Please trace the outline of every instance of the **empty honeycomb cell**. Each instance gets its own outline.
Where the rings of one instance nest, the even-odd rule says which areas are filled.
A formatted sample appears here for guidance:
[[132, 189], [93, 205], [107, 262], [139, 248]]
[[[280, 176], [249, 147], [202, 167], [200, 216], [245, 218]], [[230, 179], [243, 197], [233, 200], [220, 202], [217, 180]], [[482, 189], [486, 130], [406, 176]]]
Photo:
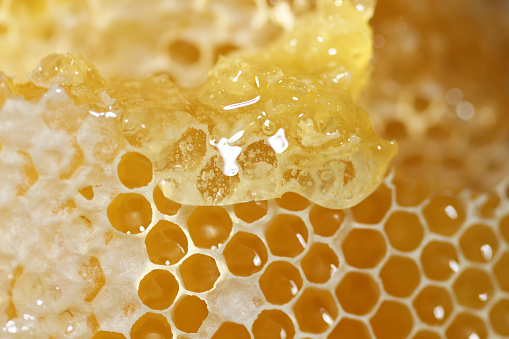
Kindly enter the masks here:
[[507, 243], [509, 244], [509, 214], [502, 218], [499, 225], [500, 231], [502, 235], [506, 242]]
[[308, 281], [315, 283], [323, 283], [327, 282], [339, 266], [339, 261], [333, 250], [325, 243], [314, 243], [310, 248], [301, 261], [301, 266]]
[[436, 241], [432, 241], [423, 248], [420, 259], [423, 270], [427, 277], [434, 280], [441, 281], [449, 279], [452, 275], [458, 271], [459, 267], [457, 251], [453, 245], [447, 242]]
[[261, 239], [256, 236], [256, 235], [245, 232], [237, 232], [227, 244], [223, 252], [227, 266], [234, 275], [241, 276], [249, 276], [261, 270], [267, 262], [268, 258], [267, 250]]
[[120, 180], [124, 186], [131, 189], [146, 186], [151, 182], [153, 175], [153, 170], [151, 161], [145, 156], [136, 152], [128, 152], [122, 156], [117, 168], [117, 173]]
[[490, 322], [494, 330], [500, 335], [509, 336], [509, 299], [501, 299], [493, 306], [489, 314]]
[[442, 338], [438, 333], [428, 330], [422, 330], [418, 332], [411, 338], [414, 339], [442, 339]]
[[256, 221], [260, 219], [266, 215], [268, 210], [268, 203], [265, 199], [261, 201], [253, 201], [244, 203], [236, 204], [234, 206], [234, 211], [237, 217], [247, 223], [251, 223]]
[[191, 238], [196, 246], [201, 248], [210, 249], [220, 248], [227, 241], [232, 229], [232, 222], [229, 215], [224, 208], [215, 206], [201, 206], [195, 208], [188, 219], [187, 224]]
[[166, 220], [160, 220], [148, 233], [145, 239], [146, 248], [150, 261], [159, 265], [172, 265], [177, 263], [187, 254], [188, 248], [188, 241], [186, 236], [179, 226]]
[[493, 271], [499, 286], [503, 290], [507, 292], [509, 292], [509, 252], [504, 252], [497, 262], [493, 267]]
[[447, 236], [450, 236], [454, 234], [458, 231], [465, 219], [465, 213], [463, 203], [457, 198], [453, 196], [443, 195], [435, 195], [423, 209], [423, 213], [428, 225], [429, 230], [435, 233]]
[[390, 294], [397, 297], [406, 297], [410, 296], [420, 283], [420, 274], [418, 266], [411, 258], [395, 255], [389, 258], [380, 271], [380, 277], [385, 291]]
[[376, 224], [380, 222], [384, 217], [387, 213], [391, 206], [391, 191], [386, 185], [382, 184], [370, 195], [365, 199], [355, 206], [351, 208], [354, 218], [358, 222], [368, 224]]
[[343, 253], [346, 261], [349, 265], [359, 268], [373, 268], [382, 260], [386, 252], [386, 244], [383, 235], [378, 231], [370, 229], [353, 229], [347, 235], [342, 244]]
[[206, 302], [198, 297], [189, 295], [183, 295], [177, 302], [173, 308], [172, 313], [172, 318], [175, 325], [181, 331], [188, 333], [197, 333], [203, 323], [209, 314]]
[[138, 294], [143, 304], [155, 310], [164, 310], [171, 306], [177, 295], [179, 290], [179, 285], [173, 274], [165, 270], [156, 269], [146, 274], [140, 282], [138, 290]]
[[342, 279], [335, 289], [335, 293], [343, 309], [350, 314], [362, 315], [369, 313], [376, 304], [380, 295], [380, 289], [377, 283], [371, 275], [361, 272], [349, 271]]
[[180, 272], [184, 286], [188, 290], [194, 292], [204, 292], [212, 289], [217, 279], [219, 278], [220, 274], [214, 259], [203, 254], [198, 253], [191, 256], [184, 260], [180, 267]]
[[88, 186], [83, 188], [78, 191], [84, 198], [88, 200], [92, 200], [94, 197], [94, 192], [92, 186]]
[[365, 323], [359, 320], [348, 318], [342, 318], [336, 326], [331, 332], [326, 339], [372, 339], [368, 328]]
[[107, 209], [108, 218], [112, 226], [119, 231], [129, 234], [137, 234], [143, 232], [150, 225], [152, 218], [152, 209], [150, 204], [146, 198], [139, 194], [135, 193], [121, 193], [110, 203]]
[[191, 42], [179, 39], [171, 43], [168, 48], [168, 51], [172, 60], [179, 64], [183, 66], [189, 66], [194, 64], [198, 62], [200, 58], [200, 53], [199, 49], [196, 45]]
[[133, 325], [130, 332], [130, 339], [145, 339], [149, 338], [166, 339], [172, 339], [173, 335], [171, 329], [171, 327], [167, 320], [164, 316], [160, 314], [150, 313], [146, 313], [137, 320]]
[[280, 310], [263, 310], [254, 322], [252, 328], [254, 339], [294, 339], [295, 331], [293, 322], [287, 314]]
[[460, 244], [461, 250], [467, 259], [476, 262], [482, 263], [490, 261], [496, 253], [498, 249], [498, 241], [496, 236], [492, 229], [485, 225], [478, 224], [469, 227], [462, 235], [460, 239]]
[[408, 252], [416, 249], [422, 241], [424, 233], [423, 227], [417, 215], [416, 214], [403, 211], [394, 211], [389, 217], [385, 223], [384, 229], [392, 246], [398, 250]]
[[251, 339], [251, 335], [245, 326], [232, 322], [223, 322], [219, 328], [214, 334], [211, 339]]
[[445, 333], [447, 339], [487, 339], [487, 330], [483, 320], [473, 315], [466, 313], [459, 313], [454, 319], [446, 330]]
[[403, 339], [408, 337], [413, 327], [413, 320], [411, 312], [405, 305], [395, 301], [385, 300], [380, 306], [374, 315], [370, 320], [371, 326], [377, 339]]
[[429, 285], [422, 289], [414, 300], [413, 305], [415, 310], [422, 321], [430, 325], [436, 325], [443, 324], [449, 317], [453, 310], [453, 303], [450, 295], [448, 291], [441, 287]]
[[157, 208], [161, 213], [172, 216], [173, 215], [177, 214], [178, 210], [181, 208], [181, 204], [175, 202], [165, 197], [162, 191], [159, 186], [156, 186], [154, 190], [153, 195], [154, 202]]
[[271, 221], [265, 233], [267, 242], [271, 252], [277, 256], [290, 257], [294, 257], [300, 254], [305, 249], [307, 241], [308, 235], [307, 227], [301, 218], [297, 216], [288, 214], [277, 214]]
[[280, 198], [274, 199], [277, 205], [285, 209], [293, 211], [299, 211], [303, 210], [310, 205], [310, 201], [298, 194], [293, 192], [284, 193]]
[[343, 210], [338, 210], [325, 208], [321, 206], [315, 204], [311, 209], [309, 214], [309, 218], [315, 234], [322, 236], [329, 237], [335, 234], [340, 227], [344, 220], [345, 214]]
[[488, 274], [480, 269], [470, 267], [463, 271], [462, 271], [453, 284], [453, 289], [458, 303], [464, 306], [475, 309], [480, 309], [484, 307], [494, 294], [494, 287]]
[[303, 286], [303, 280], [297, 268], [291, 264], [285, 261], [275, 261], [269, 265], [259, 279], [259, 285], [267, 301], [273, 304], [280, 305], [287, 303], [295, 297]]
[[89, 261], [83, 264], [80, 269], [79, 273], [82, 278], [87, 282], [87, 286], [85, 287], [83, 291], [85, 295], [84, 299], [87, 303], [93, 301], [100, 291], [106, 282], [106, 279], [99, 260], [97, 257], [91, 256]]
[[114, 332], [104, 331], [99, 331], [91, 338], [94, 339], [126, 339], [126, 338], [123, 334]]
[[294, 314], [301, 331], [316, 334], [326, 332], [333, 324], [338, 314], [338, 310], [336, 304], [332, 295], [329, 291], [317, 288], [306, 288], [296, 302], [293, 307]]
[[426, 179], [420, 178], [415, 178], [407, 173], [405, 173], [403, 169], [399, 168], [400, 169], [396, 169], [393, 181], [395, 188], [395, 192], [396, 202], [401, 206], [416, 206], [422, 203], [428, 196], [430, 192], [430, 186]]

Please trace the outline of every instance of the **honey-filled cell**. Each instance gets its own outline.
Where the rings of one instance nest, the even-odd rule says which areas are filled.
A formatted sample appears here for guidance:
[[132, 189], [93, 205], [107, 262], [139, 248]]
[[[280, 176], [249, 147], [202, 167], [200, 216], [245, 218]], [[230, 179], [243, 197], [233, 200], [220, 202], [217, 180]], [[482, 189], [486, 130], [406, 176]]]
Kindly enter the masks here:
[[150, 261], [159, 265], [172, 265], [177, 263], [187, 254], [188, 248], [188, 241], [186, 236], [179, 226], [166, 220], [160, 220], [148, 233], [145, 239], [145, 244]]
[[496, 254], [498, 250], [498, 243], [497, 236], [489, 226], [478, 224], [471, 226], [462, 234], [459, 242], [461, 250], [467, 259], [474, 262], [483, 263], [490, 261]]
[[345, 275], [335, 289], [335, 294], [342, 307], [346, 312], [357, 315], [363, 315], [368, 313], [375, 307], [380, 295], [380, 288], [378, 284], [371, 275], [363, 272], [350, 271]]
[[109, 221], [114, 228], [121, 232], [129, 234], [137, 234], [145, 231], [152, 221], [152, 209], [148, 200], [142, 195], [135, 193], [122, 193], [117, 195], [107, 208], [107, 213]]
[[423, 209], [423, 213], [430, 231], [441, 235], [450, 236], [456, 233], [464, 222], [466, 216], [463, 204], [458, 198], [446, 195], [435, 195]]
[[336, 326], [331, 332], [326, 339], [372, 339], [368, 328], [365, 323], [359, 320], [350, 318], [342, 318]]
[[155, 310], [162, 310], [166, 309], [172, 305], [179, 291], [179, 285], [173, 274], [165, 270], [156, 269], [146, 274], [140, 282], [138, 290], [138, 294], [143, 304]]
[[152, 163], [146, 156], [136, 152], [128, 152], [122, 156], [117, 168], [117, 172], [119, 179], [123, 185], [130, 189], [147, 186], [151, 181], [153, 176]]
[[384, 217], [389, 210], [391, 206], [391, 191], [386, 185], [382, 184], [370, 195], [365, 199], [358, 204], [351, 208], [354, 218], [358, 222], [368, 224], [376, 224], [380, 222]]
[[237, 323], [227, 321], [222, 324], [214, 334], [211, 339], [251, 339], [251, 335], [245, 326]]
[[395, 249], [406, 252], [414, 250], [418, 247], [422, 240], [424, 235], [424, 229], [417, 215], [416, 214], [403, 211], [395, 211], [390, 215], [385, 223], [384, 230], [388, 237], [390, 243]]
[[322, 236], [329, 237], [335, 234], [342, 224], [345, 218], [345, 214], [343, 210], [330, 209], [314, 204], [309, 213], [309, 219], [312, 226], [315, 234]]
[[196, 296], [188, 295], [183, 295], [176, 303], [172, 311], [172, 318], [175, 325], [181, 331], [188, 333], [197, 333], [203, 323], [207, 317], [209, 313], [207, 305], [205, 301]]
[[465, 313], [459, 313], [449, 325], [445, 332], [447, 339], [462, 339], [466, 338], [487, 339], [487, 330], [483, 320], [471, 314]]
[[289, 214], [279, 214], [271, 220], [265, 233], [267, 242], [271, 252], [277, 256], [290, 257], [294, 257], [300, 254], [305, 249], [308, 238], [308, 233], [307, 226], [301, 218], [297, 216]]
[[273, 304], [280, 305], [287, 303], [296, 296], [303, 285], [303, 281], [297, 268], [291, 264], [285, 261], [277, 261], [271, 263], [262, 274], [259, 280], [259, 285], [267, 301]]
[[338, 311], [335, 300], [329, 291], [322, 289], [310, 287], [304, 290], [297, 300], [293, 307], [294, 314], [301, 331], [311, 333], [318, 334], [327, 331], [334, 322], [338, 315]]
[[401, 303], [394, 301], [383, 301], [373, 317], [370, 320], [371, 326], [377, 339], [404, 339], [408, 337], [412, 330], [413, 326], [413, 318], [411, 313], [407, 306]]
[[414, 309], [421, 320], [430, 325], [439, 325], [447, 321], [453, 310], [453, 302], [450, 293], [442, 287], [430, 285], [426, 285], [417, 295], [413, 302]]
[[216, 281], [219, 278], [220, 274], [215, 261], [213, 258], [203, 254], [198, 253], [191, 256], [184, 260], [180, 267], [180, 272], [184, 286], [187, 290], [198, 293], [207, 291], [213, 288]]
[[315, 283], [324, 283], [328, 281], [337, 269], [339, 266], [339, 261], [336, 254], [334, 252], [326, 243], [313, 243], [301, 261], [301, 266], [308, 281]]
[[234, 275], [241, 276], [249, 276], [261, 270], [265, 265], [267, 263], [268, 257], [267, 249], [260, 238], [253, 234], [245, 232], [237, 232], [225, 246], [223, 253], [226, 263], [229, 269]]
[[154, 203], [159, 211], [160, 212], [167, 215], [171, 216], [177, 214], [180, 208], [181, 208], [181, 204], [177, 203], [172, 200], [165, 197], [160, 187], [156, 186], [154, 189], [153, 194]]
[[99, 331], [91, 338], [94, 339], [126, 339], [126, 338], [123, 334], [114, 332], [104, 331]]
[[254, 339], [293, 339], [295, 334], [295, 329], [292, 321], [287, 314], [280, 310], [263, 310], [258, 316], [254, 322], [252, 328], [252, 332], [254, 336]]
[[285, 193], [279, 198], [274, 199], [277, 205], [285, 209], [292, 211], [299, 211], [303, 210], [310, 205], [309, 200], [296, 193], [292, 192]]
[[509, 292], [509, 251], [505, 251], [493, 267], [493, 272], [500, 288], [505, 291]]
[[494, 286], [487, 272], [478, 268], [470, 267], [463, 271], [462, 271], [456, 279], [453, 285], [453, 289], [458, 303], [466, 307], [477, 309], [482, 309], [487, 304], [494, 294]]
[[343, 241], [342, 248], [346, 262], [350, 265], [357, 268], [374, 268], [382, 260], [386, 252], [386, 245], [384, 237], [379, 231], [371, 229], [352, 229]]
[[500, 335], [509, 336], [509, 299], [501, 299], [491, 309], [489, 314], [490, 322], [494, 330]]
[[261, 201], [254, 201], [236, 204], [234, 206], [234, 211], [237, 217], [247, 223], [252, 223], [262, 218], [267, 214], [268, 210], [268, 203], [265, 199]]
[[397, 297], [409, 297], [417, 287], [420, 281], [420, 274], [418, 266], [412, 259], [397, 255], [393, 255], [384, 264], [380, 272], [380, 277], [385, 291], [390, 294]]
[[420, 259], [423, 270], [426, 276], [431, 279], [439, 281], [447, 280], [448, 279], [459, 270], [459, 261], [457, 252], [454, 246], [450, 242], [434, 241], [430, 241], [423, 249], [421, 253]]
[[173, 335], [171, 329], [171, 327], [167, 320], [164, 316], [160, 314], [150, 313], [146, 313], [137, 320], [133, 325], [130, 331], [130, 335], [131, 339], [145, 339], [149, 338], [166, 339], [172, 339]]
[[224, 208], [216, 206], [199, 206], [192, 212], [187, 221], [187, 224], [191, 238], [196, 246], [201, 248], [208, 249], [220, 248], [227, 241], [232, 229], [232, 222], [229, 215]]

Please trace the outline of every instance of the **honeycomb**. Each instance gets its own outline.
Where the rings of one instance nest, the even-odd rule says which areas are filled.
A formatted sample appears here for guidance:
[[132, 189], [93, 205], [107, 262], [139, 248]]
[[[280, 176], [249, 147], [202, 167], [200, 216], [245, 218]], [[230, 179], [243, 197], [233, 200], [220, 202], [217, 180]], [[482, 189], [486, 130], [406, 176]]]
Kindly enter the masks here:
[[[509, 337], [509, 190], [507, 146], [507, 57], [509, 53], [509, 27], [504, 19], [509, 10], [503, 1], [494, 1], [487, 7], [479, 0], [411, 2], [399, 0], [380, 0], [371, 23], [374, 30], [373, 76], [368, 90], [360, 96], [361, 88], [367, 84], [367, 71], [345, 89], [338, 90], [341, 102], [361, 102], [371, 114], [375, 127], [384, 137], [397, 140], [400, 151], [382, 182], [364, 190], [354, 207], [325, 206], [326, 195], [304, 191], [297, 180], [292, 189], [271, 192], [273, 199], [237, 199], [190, 204], [165, 190], [159, 163], [161, 125], [169, 135], [182, 127], [164, 120], [148, 121], [150, 132], [134, 136], [118, 128], [118, 102], [153, 119], [157, 109], [169, 114], [162, 96], [170, 93], [178, 100], [192, 100], [191, 91], [173, 84], [172, 79], [185, 85], [204, 81], [195, 93], [205, 93], [207, 88], [224, 88], [220, 79], [235, 65], [250, 73], [286, 58], [276, 46], [257, 39], [282, 41], [301, 27], [314, 27], [324, 1], [201, 1], [147, 2], [103, 5], [92, 1], [1, 1], [0, 38], [6, 41], [0, 60], [25, 75], [31, 60], [59, 50], [79, 52], [115, 76], [140, 77], [168, 66], [176, 73], [153, 76], [145, 80], [106, 80], [83, 58], [69, 54], [54, 55], [42, 60], [40, 68], [30, 74], [31, 83], [18, 83], [2, 74], [0, 80], [0, 235], [0, 321], [2, 338], [238, 338], [473, 339]], [[231, 44], [229, 49], [256, 50], [246, 57], [222, 57], [206, 79], [204, 75], [217, 60], [209, 55], [210, 49], [220, 43]], [[342, 0], [333, 5], [354, 10], [361, 23], [372, 15], [374, 3]], [[210, 121], [190, 120], [189, 144], [202, 131], [212, 137]], [[316, 65], [285, 65], [280, 72], [296, 77], [299, 69], [310, 79]], [[132, 38], [113, 39], [122, 29], [134, 33]], [[202, 45], [191, 39], [205, 30], [209, 29]], [[179, 38], [167, 47], [166, 29]], [[157, 6], [163, 8], [148, 22], [145, 16]], [[53, 33], [40, 37], [43, 25], [52, 25]], [[165, 58], [153, 44], [165, 40]], [[271, 60], [252, 61], [262, 55], [265, 47]], [[359, 29], [359, 21], [341, 23], [352, 29]], [[218, 163], [214, 175], [220, 179], [223, 163]], [[330, 86], [316, 82], [320, 94]], [[106, 19], [89, 23], [92, 14]], [[194, 29], [185, 20], [201, 23]], [[54, 20], [65, 14], [69, 22]], [[12, 37], [24, 35], [25, 43]], [[320, 137], [311, 134], [308, 143]], [[370, 181], [357, 173], [358, 180]]]

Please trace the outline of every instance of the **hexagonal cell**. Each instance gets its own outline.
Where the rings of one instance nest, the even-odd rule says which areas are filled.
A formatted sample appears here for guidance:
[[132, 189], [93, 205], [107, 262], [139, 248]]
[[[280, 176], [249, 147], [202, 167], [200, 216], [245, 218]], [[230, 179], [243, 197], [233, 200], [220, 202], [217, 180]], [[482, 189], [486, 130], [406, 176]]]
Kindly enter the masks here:
[[262, 275], [259, 280], [259, 285], [267, 301], [273, 304], [280, 305], [287, 303], [296, 295], [302, 287], [303, 281], [297, 268], [291, 264], [285, 261], [277, 261], [270, 264]]
[[271, 221], [265, 233], [267, 242], [273, 255], [287, 257], [294, 257], [300, 254], [305, 249], [308, 237], [308, 231], [306, 226], [302, 219], [297, 216], [288, 214], [277, 214]]
[[267, 262], [268, 258], [267, 250], [261, 239], [253, 234], [245, 232], [237, 232], [227, 244], [223, 252], [228, 268], [234, 275], [241, 276], [249, 276], [261, 270]]
[[251, 335], [245, 326], [232, 322], [224, 322], [214, 334], [211, 339], [251, 339]]
[[265, 200], [261, 201], [253, 201], [244, 203], [234, 204], [234, 211], [237, 217], [247, 223], [251, 223], [256, 221], [260, 219], [266, 215], [268, 211], [268, 202]]
[[458, 303], [464, 306], [476, 309], [482, 309], [491, 298], [494, 292], [494, 287], [488, 274], [481, 269], [469, 267], [458, 276], [453, 285], [453, 289]]
[[220, 274], [214, 259], [206, 255], [197, 253], [184, 260], [180, 267], [180, 272], [184, 286], [188, 290], [194, 292], [204, 292], [213, 288], [216, 281], [219, 278]]
[[395, 301], [386, 300], [382, 303], [374, 315], [370, 320], [371, 326], [375, 334], [377, 339], [403, 339], [408, 337], [413, 327], [413, 319], [410, 310], [405, 305]]
[[232, 229], [232, 222], [229, 215], [224, 208], [215, 206], [201, 206], [195, 208], [188, 219], [187, 223], [190, 235], [194, 243], [198, 247], [208, 249], [216, 249], [221, 247], [225, 243], [229, 236]]
[[285, 209], [293, 211], [299, 211], [303, 210], [310, 205], [309, 200], [296, 193], [292, 192], [286, 192], [279, 198], [274, 199], [277, 205]]
[[428, 330], [422, 330], [418, 332], [417, 332], [412, 339], [442, 339], [442, 338], [438, 333]]
[[331, 332], [326, 339], [371, 339], [370, 333], [368, 328], [365, 323], [355, 319], [347, 318], [342, 318], [337, 325]]
[[503, 254], [497, 262], [493, 267], [493, 271], [497, 280], [498, 283], [502, 290], [509, 292], [509, 252], [504, 252]]
[[362, 268], [374, 268], [382, 260], [386, 252], [386, 244], [383, 236], [379, 231], [370, 229], [352, 229], [348, 234], [342, 243], [342, 247], [346, 262], [353, 267]]
[[161, 213], [172, 216], [173, 215], [177, 214], [178, 210], [181, 208], [181, 204], [177, 203], [172, 200], [165, 197], [162, 191], [159, 186], [155, 186], [153, 193], [153, 196], [154, 202], [157, 208]]
[[148, 273], [140, 282], [138, 292], [140, 299], [145, 305], [155, 310], [163, 310], [171, 306], [177, 295], [179, 290], [179, 285], [173, 274], [165, 270], [155, 269]]
[[301, 262], [301, 266], [308, 281], [315, 283], [323, 283], [327, 282], [339, 266], [339, 261], [333, 250], [325, 243], [314, 243], [303, 258]]
[[169, 339], [173, 338], [171, 327], [167, 320], [164, 316], [160, 314], [150, 313], [146, 313], [137, 320], [133, 325], [131, 329], [130, 334], [131, 339], [145, 339], [150, 336], [155, 337], [162, 339]]
[[383, 184], [378, 187], [379, 188], [375, 191], [365, 199], [355, 206], [351, 208], [354, 218], [358, 222], [368, 224], [376, 224], [380, 222], [384, 217], [387, 213], [390, 208], [391, 204], [391, 190], [385, 185]]
[[494, 330], [500, 335], [509, 336], [509, 299], [501, 299], [493, 306], [489, 314], [491, 324]]
[[151, 182], [153, 176], [152, 165], [151, 161], [145, 156], [136, 152], [128, 152], [122, 156], [117, 168], [118, 176], [123, 185], [130, 189], [146, 186]]
[[454, 319], [446, 330], [446, 339], [468, 339], [472, 338], [485, 339], [487, 338], [487, 331], [485, 326], [484, 321], [473, 315], [465, 313], [460, 313]]
[[137, 234], [143, 232], [150, 225], [152, 218], [152, 212], [151, 205], [144, 196], [134, 193], [121, 193], [110, 203], [107, 209], [108, 218], [112, 226], [119, 231], [128, 234]]
[[146, 237], [145, 244], [150, 261], [159, 265], [172, 265], [178, 262], [187, 254], [188, 246], [188, 241], [186, 236], [179, 226], [171, 222], [164, 220], [160, 220], [149, 232]]
[[309, 213], [309, 218], [315, 234], [322, 236], [330, 237], [335, 234], [340, 227], [344, 220], [345, 214], [343, 210], [328, 209], [318, 205], [313, 205]]
[[419, 245], [423, 239], [424, 229], [417, 215], [416, 214], [404, 211], [394, 211], [389, 217], [385, 223], [384, 229], [392, 246], [396, 249], [407, 252], [415, 250]]
[[439, 281], [448, 280], [459, 268], [458, 255], [454, 246], [448, 242], [432, 241], [426, 245], [422, 251], [420, 259], [424, 272], [428, 278]]
[[104, 331], [99, 331], [91, 338], [94, 339], [126, 339], [126, 338], [123, 334], [114, 332]]
[[449, 317], [453, 310], [453, 303], [450, 295], [448, 291], [441, 287], [429, 285], [422, 289], [414, 300], [413, 305], [415, 310], [422, 321], [430, 325], [436, 325], [443, 324]]
[[420, 283], [420, 273], [417, 264], [412, 259], [396, 255], [389, 258], [380, 271], [380, 277], [385, 291], [390, 294], [397, 297], [405, 297], [410, 296]]
[[435, 195], [423, 209], [423, 213], [428, 225], [430, 231], [441, 235], [450, 236], [458, 231], [465, 219], [465, 213], [463, 203], [456, 197], [444, 195]]
[[338, 310], [336, 304], [332, 295], [329, 291], [316, 288], [306, 288], [294, 305], [293, 310], [301, 331], [305, 332], [318, 334], [327, 331], [334, 322], [338, 314]]
[[295, 332], [293, 322], [287, 314], [280, 310], [264, 310], [258, 315], [257, 319], [253, 322], [252, 332], [254, 336], [254, 339], [279, 339], [283, 338], [290, 339], [294, 338]]
[[177, 302], [173, 308], [172, 313], [172, 318], [175, 325], [181, 331], [188, 333], [197, 333], [203, 323], [209, 314], [206, 302], [198, 297], [190, 295], [183, 295]]
[[377, 283], [370, 274], [365, 273], [350, 271], [343, 278], [336, 288], [335, 293], [341, 305], [346, 312], [358, 315], [364, 315], [371, 311], [377, 302], [380, 294], [380, 289]]
[[508, 244], [509, 244], [509, 214], [502, 218], [499, 225], [499, 227], [500, 231], [503, 237]]
[[492, 229], [485, 225], [477, 224], [470, 227], [464, 232], [459, 241], [461, 249], [466, 258], [474, 262], [484, 263], [490, 261], [496, 253], [498, 249], [498, 241], [496, 236]]

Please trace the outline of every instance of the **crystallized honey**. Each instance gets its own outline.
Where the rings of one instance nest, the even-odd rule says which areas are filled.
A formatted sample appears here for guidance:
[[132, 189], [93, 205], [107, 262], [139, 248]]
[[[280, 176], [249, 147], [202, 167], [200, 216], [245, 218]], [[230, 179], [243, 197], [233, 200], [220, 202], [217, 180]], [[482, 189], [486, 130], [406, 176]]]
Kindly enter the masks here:
[[504, 20], [509, 10], [503, 1], [430, 1], [423, 3], [393, 0], [368, 1], [234, 0], [114, 2], [2, 0], [0, 10], [0, 69], [17, 76], [16, 80], [0, 73], [0, 331], [2, 338], [198, 338], [457, 339], [509, 338], [509, 220], [507, 86], [509, 30]]

